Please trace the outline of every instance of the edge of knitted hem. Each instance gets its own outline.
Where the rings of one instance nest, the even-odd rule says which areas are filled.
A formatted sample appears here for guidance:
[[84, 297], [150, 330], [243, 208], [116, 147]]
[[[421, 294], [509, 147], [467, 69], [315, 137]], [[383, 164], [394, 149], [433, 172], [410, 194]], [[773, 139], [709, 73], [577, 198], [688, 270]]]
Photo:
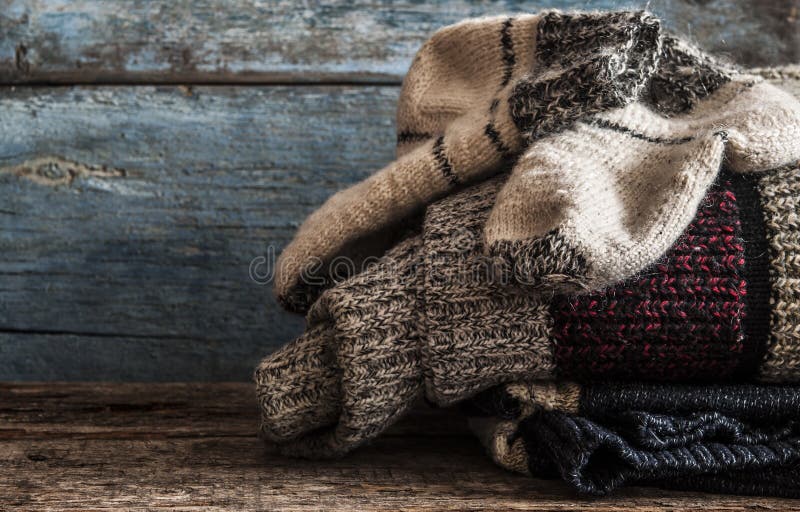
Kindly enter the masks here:
[[744, 352], [734, 373], [735, 378], [754, 377], [766, 355], [769, 342], [771, 309], [770, 255], [765, 220], [759, 191], [761, 176], [757, 175], [739, 173], [723, 170], [721, 178], [729, 180], [739, 208], [739, 214], [745, 251], [744, 277], [747, 284], [747, 293], [745, 297], [745, 313], [742, 323], [744, 338]]

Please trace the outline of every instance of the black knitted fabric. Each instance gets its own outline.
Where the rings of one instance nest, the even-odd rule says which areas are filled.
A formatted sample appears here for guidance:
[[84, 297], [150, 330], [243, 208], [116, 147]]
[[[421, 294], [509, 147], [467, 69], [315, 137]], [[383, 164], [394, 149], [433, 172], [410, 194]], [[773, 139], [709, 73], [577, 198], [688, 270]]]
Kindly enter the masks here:
[[698, 491], [786, 497], [800, 497], [800, 387], [743, 385], [674, 385], [619, 383], [603, 383], [582, 388], [575, 415], [541, 408], [525, 418], [519, 417], [525, 407], [502, 386], [482, 392], [464, 406], [464, 411], [471, 416], [491, 416], [520, 422], [514, 439], [522, 438], [531, 473], [539, 477], [561, 477], [580, 493], [602, 495], [629, 484]]
[[770, 252], [763, 210], [761, 206], [759, 187], [760, 176], [756, 174], [728, 173], [727, 175], [739, 207], [738, 211], [745, 251], [745, 266], [743, 276], [747, 282], [745, 317], [743, 323], [744, 336], [751, 341], [743, 345], [744, 354], [740, 359], [739, 367], [735, 373], [741, 380], [756, 373], [759, 364], [763, 361], [770, 334], [770, 303], [771, 287], [769, 270], [770, 266]]
[[[538, 476], [550, 476], [554, 471], [581, 494], [603, 495], [625, 484], [643, 484], [670, 487], [675, 485], [694, 490], [711, 490], [699, 476], [711, 476], [716, 488], [726, 485], [744, 493], [749, 485], [753, 494], [765, 494], [768, 489], [752, 481], [753, 476], [768, 470], [790, 469], [800, 463], [800, 429], [795, 421], [773, 428], [752, 428], [734, 419], [715, 413], [698, 414], [686, 417], [669, 417], [639, 412], [633, 414], [619, 425], [601, 425], [583, 417], [570, 415], [559, 411], [540, 411], [520, 422], [519, 433], [524, 440], [531, 473]], [[796, 492], [789, 488], [788, 495], [795, 496]]]
[[602, 420], [629, 411], [645, 411], [656, 414], [666, 414], [682, 416], [702, 412], [714, 412], [744, 420], [753, 420], [767, 422], [800, 419], [800, 386], [762, 386], [749, 384], [733, 385], [671, 385], [628, 383], [603, 383], [583, 387], [581, 394], [579, 408], [581, 415], [597, 420]]
[[643, 485], [650, 485], [677, 490], [701, 490], [705, 492], [759, 496], [768, 496], [788, 498], [800, 498], [800, 467], [791, 467], [789, 468], [773, 468], [761, 471], [734, 471], [717, 475], [703, 475], [659, 482], [655, 485], [647, 482], [639, 482]]

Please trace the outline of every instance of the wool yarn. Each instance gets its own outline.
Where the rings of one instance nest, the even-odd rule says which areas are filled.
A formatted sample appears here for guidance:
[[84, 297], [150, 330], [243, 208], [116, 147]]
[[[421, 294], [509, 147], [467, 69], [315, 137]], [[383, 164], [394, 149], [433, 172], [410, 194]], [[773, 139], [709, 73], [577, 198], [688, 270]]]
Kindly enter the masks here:
[[685, 230], [724, 162], [728, 170], [743, 173], [759, 172], [800, 160], [800, 104], [792, 96], [754, 76], [740, 73], [723, 65], [677, 38], [665, 37], [658, 71], [649, 84], [643, 100], [578, 121], [572, 128], [533, 142], [519, 159], [485, 226], [487, 250], [498, 259], [508, 276], [522, 284], [572, 291], [598, 290], [633, 276], [660, 258]]
[[[708, 491], [720, 491], [792, 497], [800, 496], [797, 465], [800, 460], [800, 389], [786, 386], [724, 385], [699, 386], [631, 383], [599, 383], [583, 386], [568, 382], [529, 382], [504, 385], [480, 394], [463, 407], [471, 417], [470, 424], [496, 462], [507, 469], [541, 477], [561, 477], [580, 493], [605, 494], [622, 485], [631, 484]], [[790, 485], [776, 486], [776, 479]]]
[[307, 456], [335, 456], [346, 452], [382, 432], [422, 396], [439, 405], [450, 405], [500, 383], [534, 379], [572, 378], [576, 380], [615, 379], [671, 381], [730, 380], [749, 376], [786, 383], [800, 378], [796, 354], [800, 339], [796, 304], [800, 303], [797, 212], [790, 205], [800, 197], [800, 166], [790, 166], [751, 175], [728, 171], [721, 173], [698, 207], [695, 218], [675, 245], [651, 267], [618, 285], [581, 295], [540, 295], [504, 280], [484, 253], [483, 228], [508, 175], [486, 181], [433, 203], [427, 211], [419, 233], [408, 237], [367, 270], [325, 291], [309, 312], [306, 333], [260, 363], [255, 375], [262, 414], [262, 434], [286, 453]]
[[334, 195], [302, 224], [293, 241], [282, 252], [276, 267], [275, 292], [280, 302], [290, 311], [305, 312], [321, 290], [330, 285], [328, 265], [336, 256], [363, 256], [365, 241], [418, 212], [426, 205], [465, 184], [491, 176], [519, 154], [530, 131], [540, 134], [561, 130], [580, 117], [620, 107], [634, 100], [654, 71], [660, 49], [660, 22], [647, 12], [564, 13], [471, 19], [437, 31], [419, 50], [404, 80], [398, 106], [398, 159], [360, 183]]
[[393, 229], [434, 200], [468, 184], [496, 173], [524, 153], [485, 227], [486, 249], [502, 272], [521, 283], [565, 291], [593, 291], [624, 280], [653, 263], [680, 236], [724, 160], [736, 172], [760, 171], [800, 160], [800, 104], [789, 95], [759, 79], [722, 64], [673, 36], [662, 37], [658, 20], [645, 12], [547, 14], [469, 20], [438, 31], [419, 51], [404, 82], [398, 108], [398, 159], [366, 180], [333, 196], [308, 218], [277, 261], [275, 288], [279, 301], [290, 311], [305, 312], [322, 290], [332, 285], [330, 262], [343, 255], [360, 261], [394, 242]]

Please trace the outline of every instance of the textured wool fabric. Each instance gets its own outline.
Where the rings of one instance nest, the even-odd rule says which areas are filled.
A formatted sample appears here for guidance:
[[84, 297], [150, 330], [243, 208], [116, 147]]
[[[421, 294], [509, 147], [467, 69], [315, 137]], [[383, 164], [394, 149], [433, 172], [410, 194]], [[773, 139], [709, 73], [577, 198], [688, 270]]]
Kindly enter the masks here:
[[670, 381], [727, 380], [758, 375], [791, 382], [800, 376], [790, 355], [798, 343], [796, 318], [787, 314], [781, 301], [797, 299], [796, 267], [797, 248], [787, 242], [769, 252], [767, 241], [791, 240], [797, 225], [795, 212], [775, 207], [775, 190], [782, 190], [780, 204], [800, 195], [800, 168], [793, 166], [754, 175], [723, 171], [701, 202], [693, 222], [667, 254], [646, 271], [618, 285], [590, 294], [542, 296], [503, 280], [484, 253], [482, 229], [506, 177], [495, 178], [438, 201], [429, 207], [419, 233], [408, 238], [367, 270], [323, 292], [309, 314], [307, 333], [263, 361], [256, 371], [257, 390], [262, 409], [262, 433], [286, 453], [310, 456], [339, 455], [380, 433], [422, 395], [438, 405], [451, 405], [499, 383], [560, 377], [589, 381], [602, 378]]
[[336, 256], [363, 256], [364, 240], [415, 213], [430, 202], [465, 184], [496, 173], [522, 150], [526, 137], [557, 131], [581, 117], [625, 105], [634, 100], [654, 71], [660, 49], [660, 28], [658, 20], [643, 12], [567, 14], [552, 12], [542, 14], [473, 19], [439, 30], [420, 48], [405, 79], [398, 104], [398, 159], [362, 182], [333, 196], [304, 222], [293, 241], [282, 251], [276, 270], [275, 291], [280, 302], [289, 310], [303, 312], [330, 282], [327, 266]]
[[759, 181], [757, 190], [764, 208], [765, 226], [769, 247], [769, 269], [771, 280], [781, 285], [772, 288], [771, 297], [771, 323], [768, 355], [762, 370], [762, 379], [770, 381], [778, 381], [790, 379], [800, 368], [800, 173], [796, 169], [786, 168], [765, 177]]
[[304, 313], [321, 291], [332, 284], [330, 263], [342, 255], [357, 260], [380, 253], [393, 239], [391, 230], [425, 205], [464, 184], [494, 174], [528, 147], [485, 227], [486, 249], [509, 280], [566, 291], [596, 290], [636, 274], [655, 261], [681, 234], [724, 160], [738, 173], [765, 170], [800, 159], [800, 104], [777, 88], [723, 65], [675, 37], [661, 38], [658, 20], [643, 12], [549, 14], [470, 20], [438, 31], [419, 51], [404, 82], [398, 109], [398, 160], [361, 183], [335, 195], [302, 225], [293, 242], [281, 253], [276, 270], [276, 296], [287, 309]]
[[262, 434], [286, 453], [305, 456], [334, 456], [344, 453], [381, 432], [423, 394], [437, 403], [449, 404], [503, 381], [553, 375], [553, 361], [548, 339], [549, 323], [546, 303], [515, 292], [514, 288], [495, 286], [481, 268], [480, 230], [502, 180], [495, 179], [443, 200], [429, 207], [421, 234], [407, 239], [367, 270], [323, 292], [309, 313], [306, 333], [260, 363], [255, 375], [262, 414]]
[[[294, 455], [323, 456], [340, 454], [383, 431], [412, 404], [422, 391], [422, 371], [419, 364], [420, 350], [418, 339], [416, 288], [407, 284], [417, 282], [419, 269], [415, 264], [421, 242], [418, 236], [402, 242], [388, 253], [381, 264], [325, 292], [314, 305], [308, 315], [309, 327], [304, 335], [281, 349], [262, 362], [256, 371], [257, 390], [262, 411], [262, 433], [268, 441], [290, 441], [281, 449]], [[293, 442], [299, 434], [320, 430]]]
[[[758, 360], [757, 353], [764, 349], [765, 337], [761, 331], [746, 332], [752, 312], [768, 301], [767, 280], [765, 274], [748, 276], [746, 272], [758, 268], [749, 263], [745, 250], [749, 247], [741, 220], [741, 212], [758, 206], [744, 202], [736, 193], [742, 177], [727, 173], [720, 183], [711, 189], [697, 211], [695, 219], [681, 239], [658, 264], [625, 283], [587, 294], [554, 297], [551, 301], [556, 349], [555, 356], [560, 373], [581, 379], [603, 378], [612, 379], [642, 378], [674, 381], [695, 378], [705, 373], [720, 378], [736, 374], [740, 368], [747, 374], [751, 363]], [[731, 356], [740, 353], [742, 359]]]
[[508, 469], [537, 476], [559, 476], [581, 493], [604, 494], [628, 483], [698, 490], [764, 494], [793, 497], [800, 495], [800, 485], [776, 486], [769, 474], [791, 482], [800, 458], [800, 388], [745, 385], [707, 386], [624, 384], [593, 384], [582, 388], [575, 383], [511, 383], [480, 394], [464, 408], [472, 415], [471, 425], [498, 464]]
[[533, 142], [518, 161], [486, 225], [486, 242], [489, 252], [498, 258], [509, 277], [525, 284], [570, 290], [597, 290], [633, 276], [662, 256], [684, 231], [725, 160], [727, 169], [743, 173], [760, 172], [800, 160], [800, 104], [790, 95], [756, 77], [731, 70], [674, 37], [666, 37], [657, 75], [649, 83], [644, 100], [579, 121], [574, 128]]

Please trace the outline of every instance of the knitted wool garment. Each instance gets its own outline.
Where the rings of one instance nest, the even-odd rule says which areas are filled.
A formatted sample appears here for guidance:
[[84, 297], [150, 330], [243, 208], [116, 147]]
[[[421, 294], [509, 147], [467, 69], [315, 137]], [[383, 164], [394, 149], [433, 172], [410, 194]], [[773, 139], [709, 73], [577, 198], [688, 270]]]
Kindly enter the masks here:
[[282, 253], [276, 269], [276, 295], [287, 309], [304, 312], [321, 290], [331, 283], [332, 260], [341, 256], [363, 258], [375, 239], [391, 239], [390, 225], [404, 220], [423, 206], [465, 184], [498, 172], [527, 148], [485, 226], [486, 248], [510, 277], [564, 291], [601, 289], [640, 272], [664, 253], [683, 232], [725, 157], [731, 169], [740, 172], [761, 171], [800, 160], [800, 105], [791, 96], [756, 77], [739, 73], [674, 37], [661, 38], [658, 20], [643, 12], [568, 14], [552, 12], [537, 16], [470, 20], [438, 31], [420, 50], [405, 80], [398, 107], [398, 160], [363, 182], [335, 195], [303, 224], [292, 243]]
[[487, 248], [502, 264], [509, 276], [521, 284], [571, 291], [598, 290], [633, 276], [656, 261], [676, 242], [693, 218], [711, 183], [715, 180], [724, 159], [729, 170], [746, 174], [773, 168], [800, 160], [800, 104], [789, 95], [757, 77], [728, 69], [678, 39], [666, 37], [658, 72], [648, 86], [649, 101], [640, 101], [578, 121], [573, 128], [533, 142], [518, 161], [487, 222], [485, 230]]
[[361, 259], [375, 237], [390, 236], [391, 227], [461, 185], [496, 173], [522, 150], [526, 134], [534, 129], [540, 134], [557, 131], [580, 117], [625, 105], [634, 100], [654, 70], [660, 48], [660, 25], [657, 19], [643, 12], [575, 13], [548, 12], [543, 14], [472, 19], [438, 30], [419, 50], [403, 83], [397, 112], [398, 159], [362, 182], [333, 196], [304, 222], [293, 241], [282, 252], [276, 269], [275, 292], [280, 302], [289, 310], [304, 312], [330, 280], [328, 265], [337, 255]]
[[800, 493], [800, 388], [746, 385], [708, 386], [625, 384], [594, 384], [583, 387], [573, 383], [550, 383], [511, 383], [479, 394], [465, 408], [471, 416], [470, 424], [497, 463], [508, 469], [541, 477], [559, 476], [581, 493], [605, 494], [622, 485], [633, 484], [697, 490], [798, 497]]
[[286, 453], [310, 456], [340, 455], [381, 432], [422, 395], [440, 405], [452, 404], [497, 384], [529, 379], [618, 379], [672, 381], [731, 379], [754, 375], [769, 381], [792, 381], [800, 377], [800, 221], [797, 204], [800, 199], [800, 168], [793, 166], [753, 175], [723, 172], [700, 205], [695, 219], [678, 242], [661, 260], [641, 274], [621, 284], [591, 294], [542, 296], [500, 280], [490, 260], [484, 256], [482, 230], [504, 178], [494, 178], [430, 205], [419, 234], [407, 238], [371, 267], [324, 292], [310, 311], [305, 334], [262, 361], [255, 374], [262, 413], [262, 433]]

